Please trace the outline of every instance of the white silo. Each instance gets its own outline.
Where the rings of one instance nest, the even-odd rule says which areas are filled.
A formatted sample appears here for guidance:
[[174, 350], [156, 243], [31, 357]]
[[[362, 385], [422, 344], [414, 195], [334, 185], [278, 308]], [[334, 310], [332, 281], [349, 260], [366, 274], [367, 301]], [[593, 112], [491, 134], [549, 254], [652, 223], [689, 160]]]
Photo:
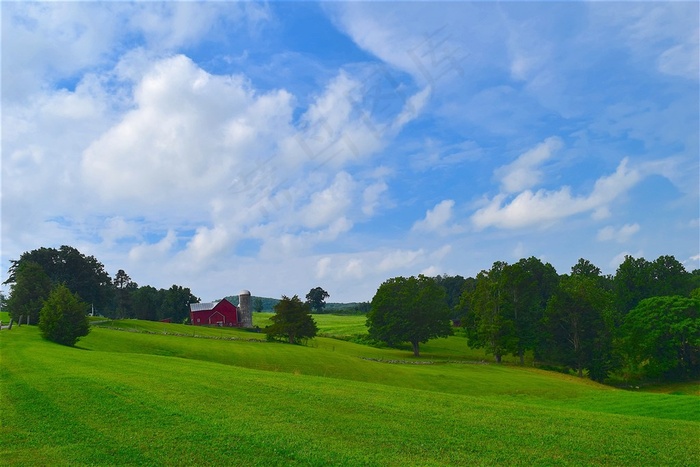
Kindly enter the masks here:
[[242, 290], [239, 294], [239, 304], [240, 314], [241, 326], [247, 328], [253, 328], [252, 320], [252, 316], [251, 295], [250, 291], [246, 290]]

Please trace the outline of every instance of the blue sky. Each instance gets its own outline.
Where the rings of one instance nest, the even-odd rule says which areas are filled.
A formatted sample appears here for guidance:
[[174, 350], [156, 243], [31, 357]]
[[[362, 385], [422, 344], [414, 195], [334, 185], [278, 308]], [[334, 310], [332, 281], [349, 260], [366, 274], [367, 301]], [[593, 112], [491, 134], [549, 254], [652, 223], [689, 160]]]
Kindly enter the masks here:
[[305, 295], [311, 287], [322, 286], [334, 301], [369, 301], [382, 281], [398, 275], [443, 274], [473, 276], [493, 263], [536, 256], [564, 273], [582, 256], [612, 275], [626, 254], [649, 259], [672, 254], [690, 270], [700, 266], [698, 2], [516, 2], [512, 3], [422, 2], [269, 2], [22, 3], [2, 2], [2, 274], [23, 251], [68, 244], [102, 261], [111, 275], [123, 268], [139, 285], [190, 287], [194, 294], [207, 301], [249, 289], [257, 296]]

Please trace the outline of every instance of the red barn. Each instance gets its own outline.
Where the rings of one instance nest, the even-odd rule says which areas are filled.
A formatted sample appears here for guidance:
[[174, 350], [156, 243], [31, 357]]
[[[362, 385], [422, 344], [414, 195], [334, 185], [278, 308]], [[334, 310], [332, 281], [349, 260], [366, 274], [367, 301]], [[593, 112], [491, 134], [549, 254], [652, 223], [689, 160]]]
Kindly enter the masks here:
[[190, 317], [192, 325], [205, 326], [209, 325], [218, 326], [240, 326], [240, 316], [237, 307], [225, 299], [218, 302], [208, 303], [194, 303], [190, 304]]

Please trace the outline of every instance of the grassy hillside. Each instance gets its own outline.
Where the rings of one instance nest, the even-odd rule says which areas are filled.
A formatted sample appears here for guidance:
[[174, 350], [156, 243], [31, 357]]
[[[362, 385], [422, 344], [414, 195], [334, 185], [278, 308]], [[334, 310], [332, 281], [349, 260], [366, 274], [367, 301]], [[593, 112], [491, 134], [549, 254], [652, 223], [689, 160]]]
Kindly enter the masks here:
[[239, 330], [132, 321], [102, 323], [128, 331], [97, 327], [73, 349], [42, 341], [36, 327], [28, 326], [0, 332], [0, 370], [2, 419], [0, 455], [6, 465], [136, 464], [165, 465], [477, 465], [512, 464], [583, 465], [690, 465], [697, 464], [700, 405], [695, 396], [620, 391], [568, 376], [526, 368], [475, 363], [459, 338], [441, 339], [427, 344], [419, 360], [400, 350], [379, 349], [330, 338], [316, 338], [308, 347], [264, 342], [257, 334]]

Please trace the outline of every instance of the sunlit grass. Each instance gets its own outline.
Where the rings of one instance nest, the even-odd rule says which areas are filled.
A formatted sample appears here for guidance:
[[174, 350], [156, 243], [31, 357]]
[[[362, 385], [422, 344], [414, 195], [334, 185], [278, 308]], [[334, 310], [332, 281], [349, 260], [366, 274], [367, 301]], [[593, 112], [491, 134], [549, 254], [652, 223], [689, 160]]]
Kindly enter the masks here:
[[[458, 336], [427, 343], [424, 358], [414, 360], [401, 350], [373, 348], [331, 338], [316, 338], [307, 346], [219, 338], [256, 335], [239, 329], [205, 328], [210, 334], [197, 338], [178, 331], [194, 327], [133, 321], [130, 328], [150, 333], [118, 331], [96, 327], [72, 349], [41, 340], [35, 325], [0, 332], [0, 370], [2, 418], [0, 456], [7, 465], [145, 464], [150, 465], [497, 465], [509, 464], [586, 465], [693, 465], [700, 454], [697, 442], [700, 419], [697, 397], [622, 391], [566, 375], [515, 366], [443, 362], [465, 360]], [[386, 361], [435, 362], [431, 364], [393, 364]]]

